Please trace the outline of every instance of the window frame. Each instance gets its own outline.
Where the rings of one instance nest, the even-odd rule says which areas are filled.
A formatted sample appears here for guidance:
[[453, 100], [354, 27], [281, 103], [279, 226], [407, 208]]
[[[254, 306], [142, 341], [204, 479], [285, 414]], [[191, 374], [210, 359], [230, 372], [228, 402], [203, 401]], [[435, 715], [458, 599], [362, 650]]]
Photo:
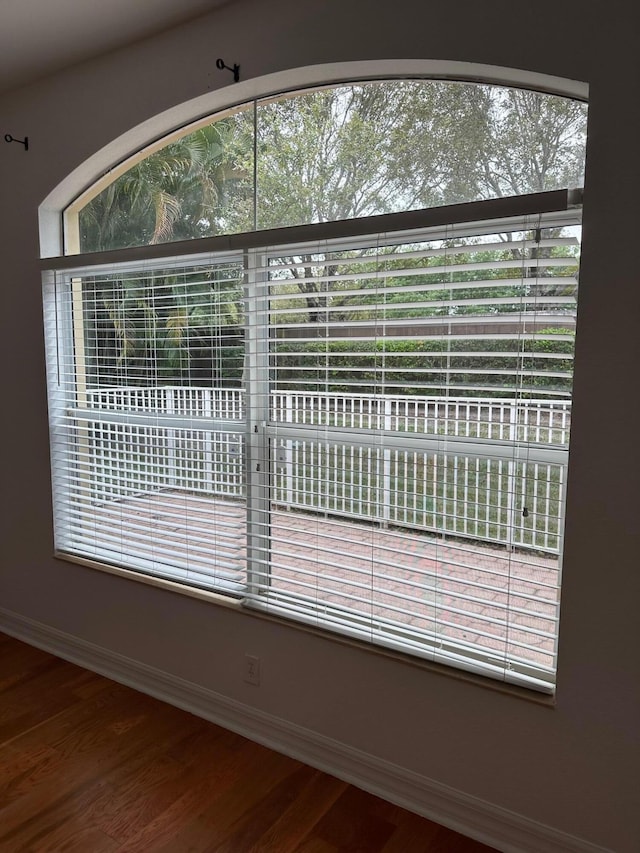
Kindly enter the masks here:
[[[71, 277], [86, 269], [96, 270], [119, 263], [139, 264], [143, 266], [152, 261], [174, 259], [176, 263], [183, 263], [206, 252], [215, 254], [244, 252], [250, 259], [263, 247], [317, 242], [338, 237], [344, 239], [365, 237], [383, 232], [407, 233], [418, 227], [438, 228], [460, 223], [494, 220], [498, 229], [501, 222], [517, 216], [575, 210], [581, 203], [581, 191], [557, 191], [415, 211], [371, 217], [343, 222], [317, 224], [189, 241], [54, 259], [42, 262], [45, 284], [55, 288], [55, 275], [62, 273]], [[138, 577], [142, 580], [194, 595], [220, 600], [225, 598], [223, 585], [207, 592], [179, 584], [170, 579]], [[137, 574], [133, 571], [63, 551], [57, 554], [66, 559], [137, 578]], [[248, 441], [260, 461], [269, 458], [264, 444], [268, 440], [266, 431], [247, 430]], [[267, 504], [269, 488], [268, 471], [254, 482], [252, 488], [257, 491], [256, 503]], [[248, 381], [264, 385], [266, 378], [258, 355]], [[249, 556], [264, 552], [268, 544], [249, 533]], [[263, 411], [248, 412], [247, 423], [251, 425], [266, 421], [269, 415]], [[553, 685], [535, 684], [535, 679], [528, 685], [545, 692], [553, 692]], [[434, 657], [434, 662], [453, 663], [453, 655]], [[485, 665], [477, 667], [476, 674], [488, 675], [490, 668]], [[394, 651], [412, 654], [406, 643], [398, 646]], [[467, 656], [463, 669], [474, 672]], [[558, 213], [558, 222], [566, 221], [566, 213]], [[263, 391], [249, 396], [266, 398]], [[268, 614], [279, 618], [283, 615], [272, 610]], [[517, 679], [518, 684], [526, 683], [526, 679]], [[228, 589], [232, 596], [238, 590]], [[249, 364], [253, 356], [249, 353]]]
[[[173, 135], [181, 136], [186, 127], [209, 123], [212, 117], [246, 102], [310, 88], [378, 80], [433, 79], [492, 84], [536, 91], [587, 102], [589, 85], [581, 82], [525, 70], [450, 60], [401, 60], [395, 59], [333, 63], [289, 69], [208, 92], [147, 119], [107, 144], [79, 165], [52, 190], [39, 207], [39, 224], [43, 279], [46, 285], [58, 272], [86, 261], [91, 265], [121, 260], [167, 258], [177, 253], [192, 254], [238, 247], [237, 236], [192, 241], [104, 253], [100, 255], [64, 257], [65, 245], [75, 210], [92, 194], [113, 180], [119, 169], [125, 170], [151, 146], [162, 147]], [[234, 608], [241, 606], [238, 600], [206, 590], [189, 587], [83, 558], [59, 554], [61, 558], [127, 578]], [[435, 665], [444, 674], [466, 678], [494, 689], [504, 690], [544, 704], [554, 703], [548, 696], [491, 679], [475, 678], [471, 673]], [[358, 647], [404, 660], [412, 664], [431, 666], [429, 662], [356, 640]], [[337, 642], [355, 642], [311, 626], [286, 622], [301, 630], [307, 630]], [[412, 211], [406, 220], [406, 228], [415, 227], [424, 212], [426, 222], [434, 223], [429, 211]], [[581, 191], [573, 191], [567, 198], [568, 207], [581, 205]], [[248, 234], [249, 250], [259, 247], [269, 232], [259, 232], [253, 244]], [[389, 225], [381, 220], [371, 224], [370, 234]], [[349, 224], [359, 235], [361, 220], [353, 220]], [[279, 617], [250, 611], [256, 616], [280, 621]], [[299, 229], [289, 229], [289, 239], [300, 237]], [[316, 234], [332, 235], [321, 228]], [[438, 207], [436, 217], [447, 210]], [[390, 214], [399, 218], [405, 214]]]

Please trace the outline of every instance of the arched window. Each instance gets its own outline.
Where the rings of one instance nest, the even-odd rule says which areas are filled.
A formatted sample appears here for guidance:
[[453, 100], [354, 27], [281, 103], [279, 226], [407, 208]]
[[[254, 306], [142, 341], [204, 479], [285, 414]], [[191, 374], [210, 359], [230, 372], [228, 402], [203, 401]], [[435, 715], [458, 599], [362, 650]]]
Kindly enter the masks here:
[[580, 191], [584, 162], [586, 106], [577, 100], [522, 89], [442, 80], [395, 80], [335, 85], [256, 100], [193, 124], [120, 166], [76, 199], [66, 212], [69, 257], [49, 261], [45, 285], [57, 548], [64, 556], [141, 577], [217, 592], [290, 620], [546, 692], [554, 687], [577, 283]]
[[70, 207], [78, 219], [79, 250], [85, 252], [338, 220], [582, 186], [586, 132], [586, 105], [576, 100], [520, 89], [461, 82], [397, 80], [333, 86], [257, 100], [202, 121], [173, 135], [171, 141], [149, 154], [137, 153], [132, 166], [118, 166], [119, 177], [106, 176], [101, 193], [95, 186]]

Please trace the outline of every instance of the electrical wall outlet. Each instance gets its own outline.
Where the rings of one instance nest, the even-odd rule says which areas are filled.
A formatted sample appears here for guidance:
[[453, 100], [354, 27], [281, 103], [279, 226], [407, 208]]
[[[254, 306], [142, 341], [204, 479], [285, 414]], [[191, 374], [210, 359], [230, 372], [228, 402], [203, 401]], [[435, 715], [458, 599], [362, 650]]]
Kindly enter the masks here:
[[257, 686], [260, 684], [260, 660], [258, 657], [247, 654], [245, 655], [244, 676], [244, 682]]

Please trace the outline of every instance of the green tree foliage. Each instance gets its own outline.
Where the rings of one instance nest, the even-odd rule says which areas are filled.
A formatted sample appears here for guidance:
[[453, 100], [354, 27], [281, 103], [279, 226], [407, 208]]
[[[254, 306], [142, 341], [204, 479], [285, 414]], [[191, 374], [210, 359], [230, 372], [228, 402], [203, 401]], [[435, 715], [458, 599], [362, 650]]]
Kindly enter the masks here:
[[[499, 196], [523, 194], [582, 184], [586, 130], [586, 106], [570, 99], [502, 87], [439, 81], [397, 81], [338, 86], [256, 103], [256, 139], [252, 106], [177, 139], [139, 162], [97, 196], [80, 213], [81, 249], [91, 251], [252, 229], [255, 216], [259, 228], [336, 220]], [[253, 197], [254, 149], [257, 184]]]
[[510, 89], [493, 89], [490, 108], [477, 158], [478, 171], [480, 175], [479, 188], [482, 197], [517, 195], [583, 185], [586, 133], [586, 106], [579, 102], [529, 91]]
[[[176, 140], [137, 163], [92, 200], [80, 213], [81, 249], [87, 251], [162, 242], [263, 228], [327, 221], [581, 185], [586, 133], [586, 106], [564, 98], [501, 87], [443, 81], [394, 81], [344, 85], [269, 99], [236, 111]], [[131, 365], [149, 345], [145, 338], [151, 328], [156, 340], [164, 341], [164, 363], [186, 376], [195, 352], [193, 342], [201, 319], [197, 295], [182, 300], [174, 294], [161, 312], [131, 283], [119, 297], [104, 301], [101, 310], [112, 319], [114, 338], [120, 340], [120, 357]], [[302, 298], [308, 322], [320, 323], [327, 318], [328, 301], [316, 282], [319, 268], [326, 277], [338, 272], [330, 258], [299, 256], [291, 266], [292, 292]], [[472, 294], [431, 288], [428, 294], [433, 314], [482, 313], [482, 305], [455, 306]], [[362, 298], [334, 292], [331, 303], [332, 319], [355, 320], [362, 311]], [[424, 302], [424, 293], [388, 299], [390, 316], [410, 318], [416, 314], [411, 299]], [[503, 254], [518, 266], [522, 260], [517, 246], [505, 245]], [[568, 285], [550, 280], [546, 292], [540, 284], [538, 293], [562, 293]], [[501, 297], [521, 298], [522, 292], [506, 282]], [[238, 319], [228, 310], [222, 322], [234, 327]], [[554, 250], [539, 249], [539, 258], [550, 258]], [[425, 286], [438, 281], [425, 270]], [[495, 310], [510, 310], [507, 302]]]
[[[281, 390], [299, 391], [302, 370], [308, 385], [326, 386], [328, 392], [352, 394], [357, 381], [357, 393], [376, 394], [379, 390], [381, 368], [385, 373], [385, 383], [389, 390], [404, 396], [439, 394], [444, 387], [453, 386], [456, 396], [478, 396], [477, 392], [455, 390], [456, 386], [477, 385], [481, 382], [484, 390], [480, 396], [515, 397], [524, 398], [571, 392], [573, 329], [551, 328], [541, 331], [535, 340], [520, 341], [517, 337], [499, 340], [478, 337], [475, 341], [456, 341], [449, 343], [441, 339], [360, 341], [278, 342], [278, 356], [281, 365], [278, 370], [278, 385]], [[553, 372], [567, 374], [563, 377], [546, 378], [545, 371], [549, 368], [542, 356], [550, 353], [558, 356], [553, 362]], [[526, 386], [517, 386], [517, 376], [520, 370], [539, 371], [538, 375], [526, 378]], [[453, 364], [456, 372], [447, 376], [443, 370]], [[505, 383], [504, 373], [511, 371], [511, 380]]]
[[251, 228], [252, 220], [253, 172], [251, 161], [253, 121], [245, 110], [204, 127], [171, 143], [140, 161], [112, 183], [81, 210], [79, 218], [81, 251], [96, 251], [195, 238]]
[[90, 382], [97, 386], [112, 385], [184, 384], [193, 385], [237, 385], [241, 378], [244, 355], [241, 271], [233, 265], [181, 269], [179, 275], [169, 271], [135, 277], [87, 277], [83, 282], [85, 346], [87, 358], [86, 367]]

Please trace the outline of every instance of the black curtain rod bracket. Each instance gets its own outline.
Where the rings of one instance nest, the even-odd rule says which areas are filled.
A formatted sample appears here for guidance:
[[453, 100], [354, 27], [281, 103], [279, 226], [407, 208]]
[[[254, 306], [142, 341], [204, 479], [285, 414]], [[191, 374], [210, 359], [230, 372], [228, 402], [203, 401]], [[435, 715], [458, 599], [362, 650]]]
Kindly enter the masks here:
[[29, 147], [29, 139], [26, 135], [24, 139], [19, 139], [15, 138], [10, 134], [5, 134], [4, 136], [5, 142], [9, 143], [14, 142], [18, 142], [24, 146], [25, 151], [28, 151]]
[[234, 82], [239, 82], [239, 73], [240, 67], [238, 64], [234, 64], [232, 67], [225, 64], [223, 59], [219, 58], [216, 61], [216, 67], [221, 70], [225, 69], [231, 71], [234, 76]]

